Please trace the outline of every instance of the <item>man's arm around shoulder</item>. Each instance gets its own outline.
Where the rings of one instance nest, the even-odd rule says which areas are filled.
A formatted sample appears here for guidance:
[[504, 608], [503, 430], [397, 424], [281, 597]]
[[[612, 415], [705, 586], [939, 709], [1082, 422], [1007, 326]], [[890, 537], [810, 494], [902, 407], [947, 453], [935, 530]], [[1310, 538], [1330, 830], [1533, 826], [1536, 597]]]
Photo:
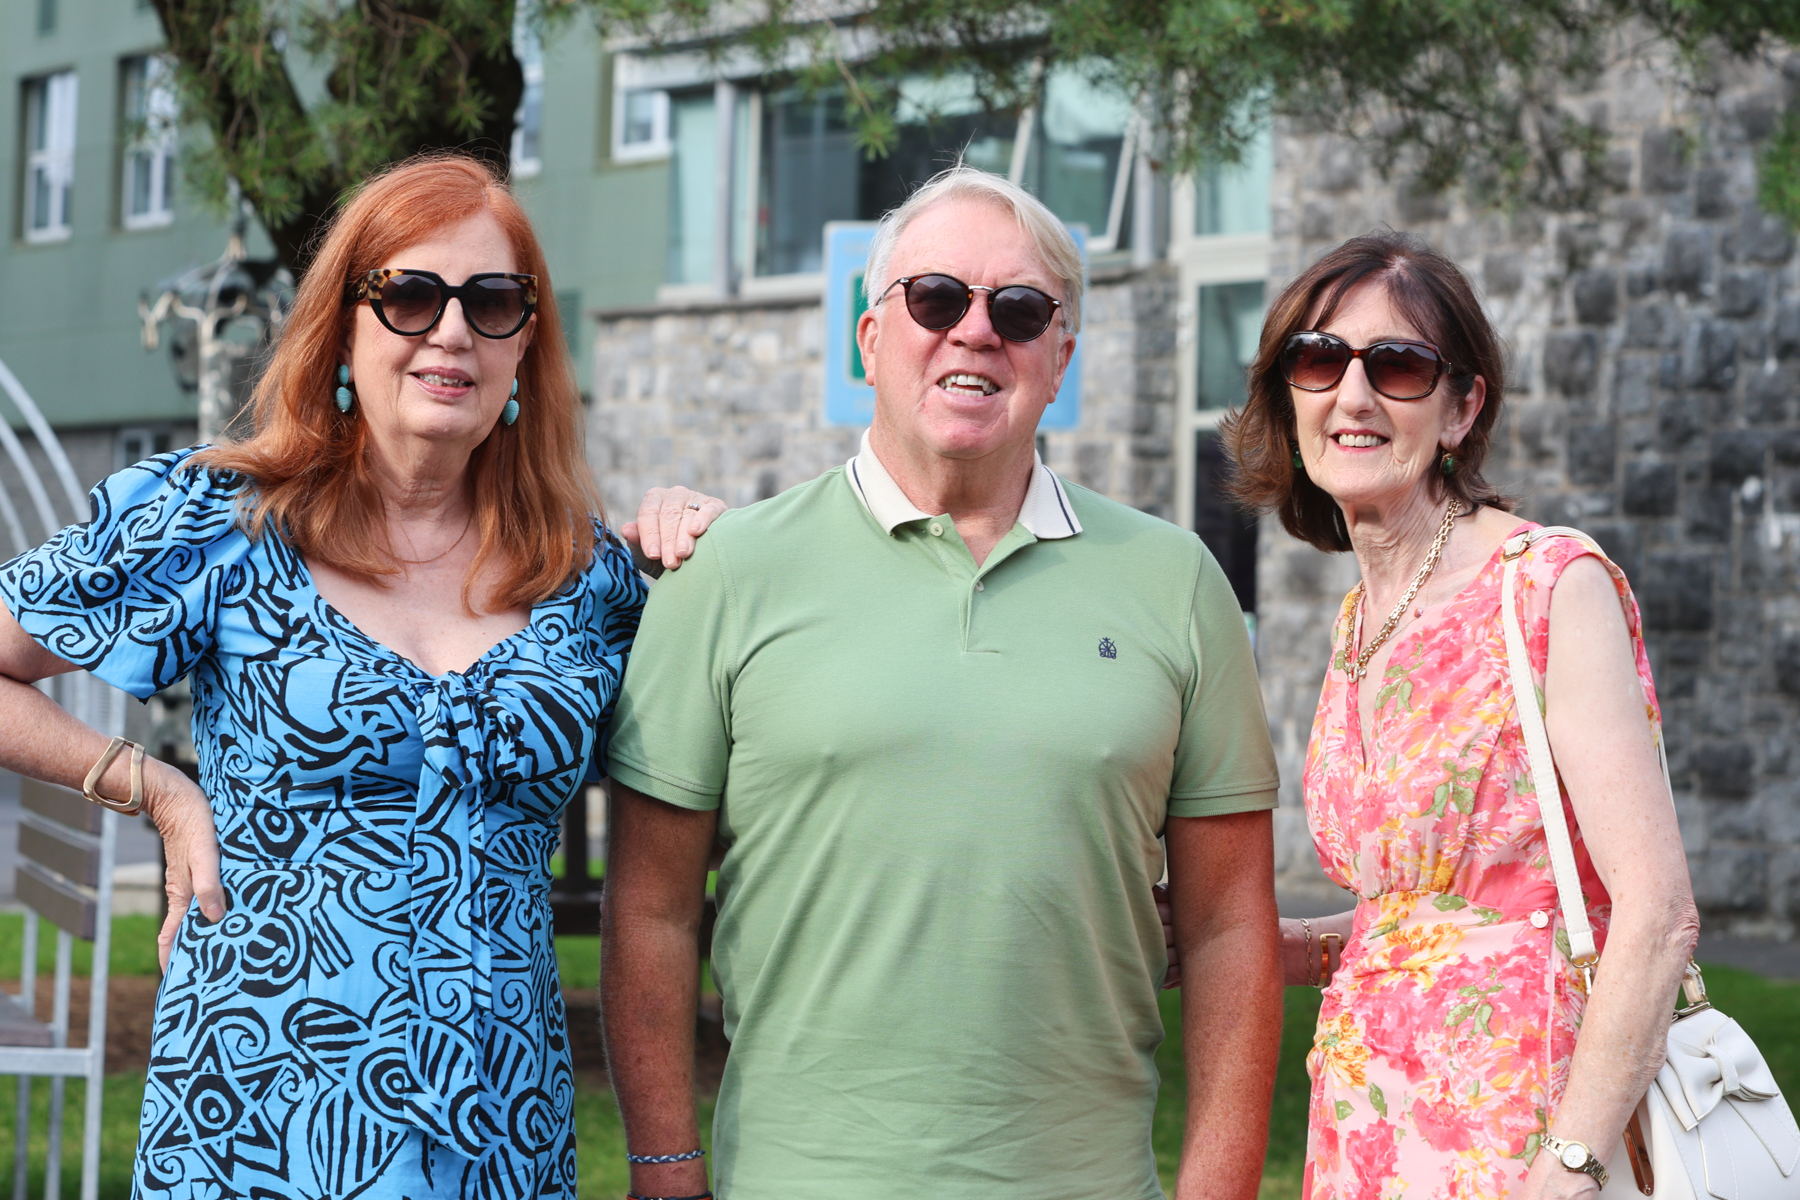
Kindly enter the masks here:
[[1271, 813], [1264, 810], [1205, 817], [1170, 817], [1165, 826], [1174, 932], [1182, 968], [1182, 1046], [1187, 1075], [1187, 1114], [1175, 1200], [1252, 1200], [1258, 1192], [1266, 1149], [1270, 1104], [1281, 1035], [1282, 1005], [1273, 874]]
[[[643, 1155], [681, 1154], [701, 1146], [693, 1086], [694, 1035], [699, 983], [698, 935], [704, 908], [705, 877], [716, 830], [717, 810], [687, 810], [646, 796], [613, 780], [602, 929], [602, 1021], [609, 1071], [622, 1114], [628, 1152]], [[653, 1196], [693, 1196], [708, 1190], [704, 1159], [631, 1167], [632, 1193]]]

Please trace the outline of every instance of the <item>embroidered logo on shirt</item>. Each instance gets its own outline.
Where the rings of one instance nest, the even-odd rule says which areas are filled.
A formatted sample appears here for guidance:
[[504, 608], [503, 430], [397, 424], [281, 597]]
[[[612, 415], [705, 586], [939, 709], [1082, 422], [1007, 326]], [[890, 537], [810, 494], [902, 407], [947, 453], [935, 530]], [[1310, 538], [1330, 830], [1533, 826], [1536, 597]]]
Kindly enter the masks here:
[[1100, 657], [1108, 659], [1116, 659], [1117, 655], [1116, 646], [1112, 639], [1103, 637], [1099, 640], [1098, 650]]

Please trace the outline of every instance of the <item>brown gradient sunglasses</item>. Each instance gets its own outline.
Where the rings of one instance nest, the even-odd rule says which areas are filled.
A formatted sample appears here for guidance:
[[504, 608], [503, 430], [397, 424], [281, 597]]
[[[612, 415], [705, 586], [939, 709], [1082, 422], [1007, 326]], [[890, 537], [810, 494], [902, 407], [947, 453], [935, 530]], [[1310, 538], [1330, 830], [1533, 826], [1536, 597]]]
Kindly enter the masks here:
[[1451, 366], [1436, 347], [1424, 342], [1397, 339], [1380, 341], [1361, 348], [1352, 348], [1346, 341], [1328, 333], [1309, 330], [1294, 333], [1284, 342], [1279, 362], [1283, 377], [1293, 387], [1312, 392], [1326, 391], [1338, 386], [1352, 360], [1361, 359], [1371, 387], [1380, 394], [1393, 400], [1410, 401], [1428, 397]]

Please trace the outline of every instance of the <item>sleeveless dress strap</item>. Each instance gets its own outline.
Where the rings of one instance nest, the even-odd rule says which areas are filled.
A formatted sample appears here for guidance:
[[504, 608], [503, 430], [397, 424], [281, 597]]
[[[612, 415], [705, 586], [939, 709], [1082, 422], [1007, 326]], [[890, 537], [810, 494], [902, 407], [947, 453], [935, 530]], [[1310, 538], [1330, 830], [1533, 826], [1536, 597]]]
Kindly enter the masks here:
[[[1502, 611], [1511, 689], [1526, 748], [1534, 792], [1538, 800], [1552, 868], [1570, 942], [1572, 961], [1589, 972], [1598, 958], [1593, 931], [1579, 883], [1575, 853], [1561, 801], [1560, 785], [1544, 722], [1544, 701], [1533, 680], [1530, 662], [1515, 603], [1515, 582], [1520, 560], [1534, 544], [1552, 537], [1569, 537], [1579, 540], [1595, 555], [1609, 562], [1599, 544], [1581, 530], [1554, 525], [1518, 533], [1503, 544]], [[1665, 786], [1669, 790], [1669, 775], [1663, 738], [1656, 739]]]

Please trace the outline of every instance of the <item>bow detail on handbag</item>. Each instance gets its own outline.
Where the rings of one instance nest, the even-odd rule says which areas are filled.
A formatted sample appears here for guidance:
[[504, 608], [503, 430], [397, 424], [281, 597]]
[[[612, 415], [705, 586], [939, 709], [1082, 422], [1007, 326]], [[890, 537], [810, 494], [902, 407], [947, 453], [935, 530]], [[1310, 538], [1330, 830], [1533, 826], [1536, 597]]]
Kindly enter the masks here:
[[1772, 1075], [1757, 1047], [1737, 1023], [1715, 1009], [1694, 1014], [1672, 1027], [1668, 1042], [1668, 1059], [1657, 1080], [1683, 1128], [1691, 1129], [1723, 1100], [1762, 1101], [1780, 1095]]

